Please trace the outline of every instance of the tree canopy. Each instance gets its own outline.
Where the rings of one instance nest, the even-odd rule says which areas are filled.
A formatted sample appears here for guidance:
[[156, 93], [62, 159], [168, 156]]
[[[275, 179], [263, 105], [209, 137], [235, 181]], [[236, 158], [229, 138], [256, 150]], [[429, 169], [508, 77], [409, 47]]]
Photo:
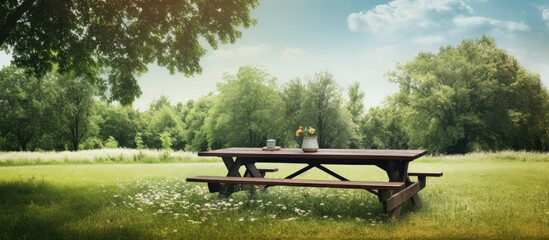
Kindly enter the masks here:
[[342, 90], [337, 84], [333, 75], [327, 72], [318, 72], [312, 78], [308, 76], [303, 97], [301, 100], [301, 117], [304, 126], [315, 126], [318, 133], [318, 139], [319, 147], [328, 148], [347, 148], [351, 140], [356, 137], [352, 120], [352, 116], [344, 105], [342, 97]]
[[365, 93], [360, 91], [360, 85], [357, 81], [349, 86], [347, 93], [348, 94], [349, 100], [346, 106], [347, 109], [351, 115], [352, 122], [354, 123], [355, 129], [354, 129], [356, 137], [351, 139], [350, 148], [362, 148], [362, 139], [360, 139], [361, 131], [362, 126], [364, 122], [364, 111], [365, 113], [364, 101]]
[[51, 84], [44, 84], [36, 78], [27, 75], [20, 69], [13, 67], [6, 67], [0, 71], [0, 138], [4, 138], [6, 142], [5, 144], [20, 150], [27, 150], [32, 141], [38, 138], [45, 128], [47, 128], [47, 123], [49, 118], [48, 114], [53, 110], [53, 97], [50, 89], [45, 89], [52, 86]]
[[215, 49], [219, 43], [233, 43], [241, 36], [240, 27], [246, 28], [256, 23], [250, 16], [250, 11], [258, 5], [258, 0], [181, 0], [177, 1], [147, 0], [128, 0], [106, 1], [84, 0], [67, 1], [49, 0], [10, 0], [0, 2], [0, 49], [11, 53], [13, 57], [12, 63], [39, 77], [56, 68], [62, 74], [70, 72], [78, 76], [83, 76], [98, 84], [110, 99], [119, 101], [124, 104], [130, 103], [142, 93], [136, 81], [136, 75], [146, 72], [148, 64], [155, 63], [170, 70], [172, 74], [177, 71], [189, 75], [201, 72], [200, 59], [206, 51], [201, 42], [205, 42]]
[[316, 127], [320, 148], [426, 149], [432, 153], [452, 154], [479, 151], [520, 150], [549, 151], [549, 93], [537, 74], [530, 72], [520, 65], [516, 59], [498, 47], [493, 39], [484, 37], [478, 39], [465, 40], [455, 46], [442, 47], [438, 52], [419, 53], [416, 57], [388, 74], [390, 80], [398, 84], [400, 88], [398, 92], [388, 97], [383, 105], [371, 108], [364, 113], [363, 94], [358, 83], [348, 86], [347, 98], [342, 97], [343, 91], [329, 72], [319, 72], [311, 76], [291, 80], [282, 85], [261, 67], [243, 66], [234, 74], [225, 74], [216, 92], [188, 102], [172, 104], [167, 97], [161, 96], [150, 104], [149, 108], [142, 112], [127, 106], [105, 102], [92, 96], [97, 87], [73, 74], [48, 73], [44, 78], [37, 78], [11, 66], [0, 70], [0, 120], [0, 150], [42, 150], [85, 149], [107, 147], [129, 147], [197, 151], [227, 147], [264, 147], [266, 139], [274, 138], [281, 147], [297, 147], [295, 132], [300, 125]]
[[264, 145], [267, 138], [280, 138], [280, 131], [282, 115], [276, 113], [282, 112], [282, 105], [280, 97], [276, 89], [276, 79], [272, 77], [261, 68], [246, 66], [248, 67], [241, 67], [235, 75], [224, 75], [224, 82], [218, 84], [219, 95], [207, 121], [208, 129], [208, 138], [210, 142], [210, 147], [217, 148], [224, 146], [250, 146], [259, 147]]
[[399, 84], [400, 90], [394, 97], [394, 107], [398, 109], [402, 115], [402, 126], [409, 139], [409, 146], [413, 148], [420, 147], [443, 153], [464, 153], [474, 150], [499, 150], [508, 148], [534, 150], [541, 150], [549, 144], [547, 136], [549, 111], [548, 105], [549, 99], [548, 93], [541, 83], [539, 75], [530, 73], [519, 64], [516, 59], [497, 47], [495, 41], [488, 36], [477, 39], [465, 40], [457, 46], [442, 47], [438, 53], [421, 53], [414, 59], [403, 65], [398, 66], [396, 70], [389, 74], [390, 80]]

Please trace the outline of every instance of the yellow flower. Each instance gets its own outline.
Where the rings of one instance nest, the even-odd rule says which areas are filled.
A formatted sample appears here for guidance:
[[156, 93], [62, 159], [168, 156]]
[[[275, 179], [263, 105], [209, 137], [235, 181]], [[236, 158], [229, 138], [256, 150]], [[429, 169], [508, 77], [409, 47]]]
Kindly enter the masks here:
[[300, 126], [298, 130], [296, 132], [296, 136], [298, 137], [302, 135], [303, 133], [302, 126]]
[[309, 128], [309, 132], [311, 135], [315, 133], [315, 129], [311, 127]]

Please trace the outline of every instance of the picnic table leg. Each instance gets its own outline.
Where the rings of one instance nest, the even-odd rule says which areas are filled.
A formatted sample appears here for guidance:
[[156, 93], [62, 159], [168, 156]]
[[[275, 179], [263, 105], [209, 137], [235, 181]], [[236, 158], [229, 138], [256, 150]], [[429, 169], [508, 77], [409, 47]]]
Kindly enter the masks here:
[[[224, 163], [228, 171], [227, 176], [230, 177], [242, 177], [239, 171], [242, 165], [246, 166], [246, 171], [245, 176], [258, 177], [264, 177], [257, 168], [253, 162], [246, 161], [246, 158], [238, 158], [237, 157], [235, 161], [232, 157], [222, 157]], [[251, 185], [227, 184], [209, 184], [210, 192], [219, 192], [221, 197], [229, 197], [232, 193], [243, 190], [248, 190], [252, 191], [255, 190], [255, 186]]]
[[[416, 195], [412, 196], [411, 200], [414, 207], [419, 207], [421, 204], [421, 200], [419, 194], [414, 194]], [[419, 190], [423, 189], [426, 185], [426, 176], [418, 176]], [[407, 182], [411, 182], [408, 176], [407, 181]]]
[[[417, 207], [421, 206], [421, 200], [419, 195], [419, 191], [418, 189], [418, 193], [414, 194], [410, 199], [411, 202], [413, 207]], [[406, 185], [408, 186], [412, 183], [408, 176], [405, 178], [407, 178]], [[425, 182], [425, 178], [423, 181], [420, 181], [420, 190], [422, 189], [421, 184]]]
[[[226, 186], [218, 183], [208, 183], [209, 192], [212, 193], [216, 192], [220, 193], [220, 197], [228, 197], [231, 193], [227, 194], [227, 191], [228, 193]], [[228, 173], [227, 175], [234, 174], [235, 173], [231, 173], [231, 169], [235, 168], [234, 167], [236, 162], [234, 161], [232, 157], [222, 157], [222, 159], [227, 169]], [[240, 175], [237, 170], [237, 175], [235, 176], [240, 176]]]
[[243, 165], [245, 166], [247, 170], [246, 170], [251, 177], [257, 177], [261, 178], [265, 177], [263, 175], [258, 169], [255, 165], [254, 163], [247, 163]]
[[[245, 189], [241, 185], [229, 184], [209, 183], [208, 186], [210, 192], [218, 192], [220, 198], [227, 198], [233, 193]], [[222, 157], [224, 163], [228, 171], [227, 176], [241, 177], [239, 170], [242, 164], [242, 160], [237, 158], [235, 161], [232, 157]]]
[[[264, 174], [261, 173], [253, 162], [248, 162], [243, 165], [247, 168], [246, 169], [245, 177], [265, 178]], [[264, 192], [266, 192], [268, 186], [264, 185], [259, 185], [255, 186], [253, 185], [249, 185], [250, 188], [249, 195], [252, 199], [255, 197], [255, 192], [256, 188], [258, 188]]]
[[[407, 187], [411, 185], [411, 183], [408, 178], [407, 174], [408, 166], [408, 161], [401, 160], [397, 161], [392, 161], [388, 162], [383, 165], [378, 166], [385, 170], [388, 176], [390, 182], [406, 182]], [[402, 206], [400, 204], [393, 209], [389, 209], [387, 201], [383, 201], [384, 209], [391, 217], [399, 218]], [[390, 195], [396, 194], [391, 192], [390, 192]], [[418, 198], [419, 200], [419, 195]], [[380, 200], [381, 202], [381, 197]]]
[[227, 176], [241, 177], [240, 173], [239, 172], [240, 166], [242, 165], [242, 161], [238, 158], [235, 160], [234, 161], [232, 157], [224, 157], [222, 158], [228, 171]]

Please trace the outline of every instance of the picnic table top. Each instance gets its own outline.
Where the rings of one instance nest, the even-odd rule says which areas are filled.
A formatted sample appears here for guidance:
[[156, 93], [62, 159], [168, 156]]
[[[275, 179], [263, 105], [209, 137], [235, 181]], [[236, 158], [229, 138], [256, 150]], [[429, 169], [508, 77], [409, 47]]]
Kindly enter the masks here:
[[304, 158], [327, 159], [355, 159], [390, 160], [405, 160], [412, 161], [428, 153], [424, 150], [390, 150], [368, 149], [320, 149], [316, 152], [308, 153], [304, 152], [300, 149], [287, 148], [283, 148], [278, 151], [263, 151], [262, 148], [226, 148], [208, 151], [200, 152], [199, 151], [198, 156], [234, 157], [265, 158]]

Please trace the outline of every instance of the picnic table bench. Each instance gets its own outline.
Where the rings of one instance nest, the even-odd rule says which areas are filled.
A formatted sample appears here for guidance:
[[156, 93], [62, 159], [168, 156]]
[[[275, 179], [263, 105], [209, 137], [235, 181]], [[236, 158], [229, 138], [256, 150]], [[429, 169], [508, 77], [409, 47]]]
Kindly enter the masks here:
[[[398, 219], [403, 202], [410, 200], [414, 206], [418, 206], [421, 202], [418, 192], [425, 187], [427, 177], [442, 177], [442, 172], [408, 172], [408, 166], [410, 162], [428, 153], [422, 150], [367, 150], [345, 149], [319, 149], [318, 152], [305, 153], [300, 149], [282, 149], [278, 151], [264, 151], [260, 148], [227, 148], [197, 153], [201, 156], [214, 156], [221, 157], [228, 171], [227, 176], [199, 176], [186, 178], [187, 182], [207, 182], [210, 192], [218, 192], [224, 196], [228, 196], [236, 191], [253, 189], [253, 186], [258, 185], [265, 187], [278, 186], [290, 186], [313, 187], [363, 189], [377, 195], [383, 206], [383, 210], [390, 216]], [[389, 182], [375, 181], [352, 181], [323, 166], [325, 165], [374, 165], [384, 170], [389, 178]], [[256, 163], [282, 163], [293, 164], [297, 163], [306, 164], [303, 168], [284, 178], [265, 178], [266, 172], [277, 172], [277, 168], [257, 168]], [[339, 180], [296, 179], [294, 178], [313, 168], [320, 169]], [[246, 169], [243, 177], [239, 171], [243, 165]], [[411, 182], [410, 175], [417, 177], [418, 182]]]

